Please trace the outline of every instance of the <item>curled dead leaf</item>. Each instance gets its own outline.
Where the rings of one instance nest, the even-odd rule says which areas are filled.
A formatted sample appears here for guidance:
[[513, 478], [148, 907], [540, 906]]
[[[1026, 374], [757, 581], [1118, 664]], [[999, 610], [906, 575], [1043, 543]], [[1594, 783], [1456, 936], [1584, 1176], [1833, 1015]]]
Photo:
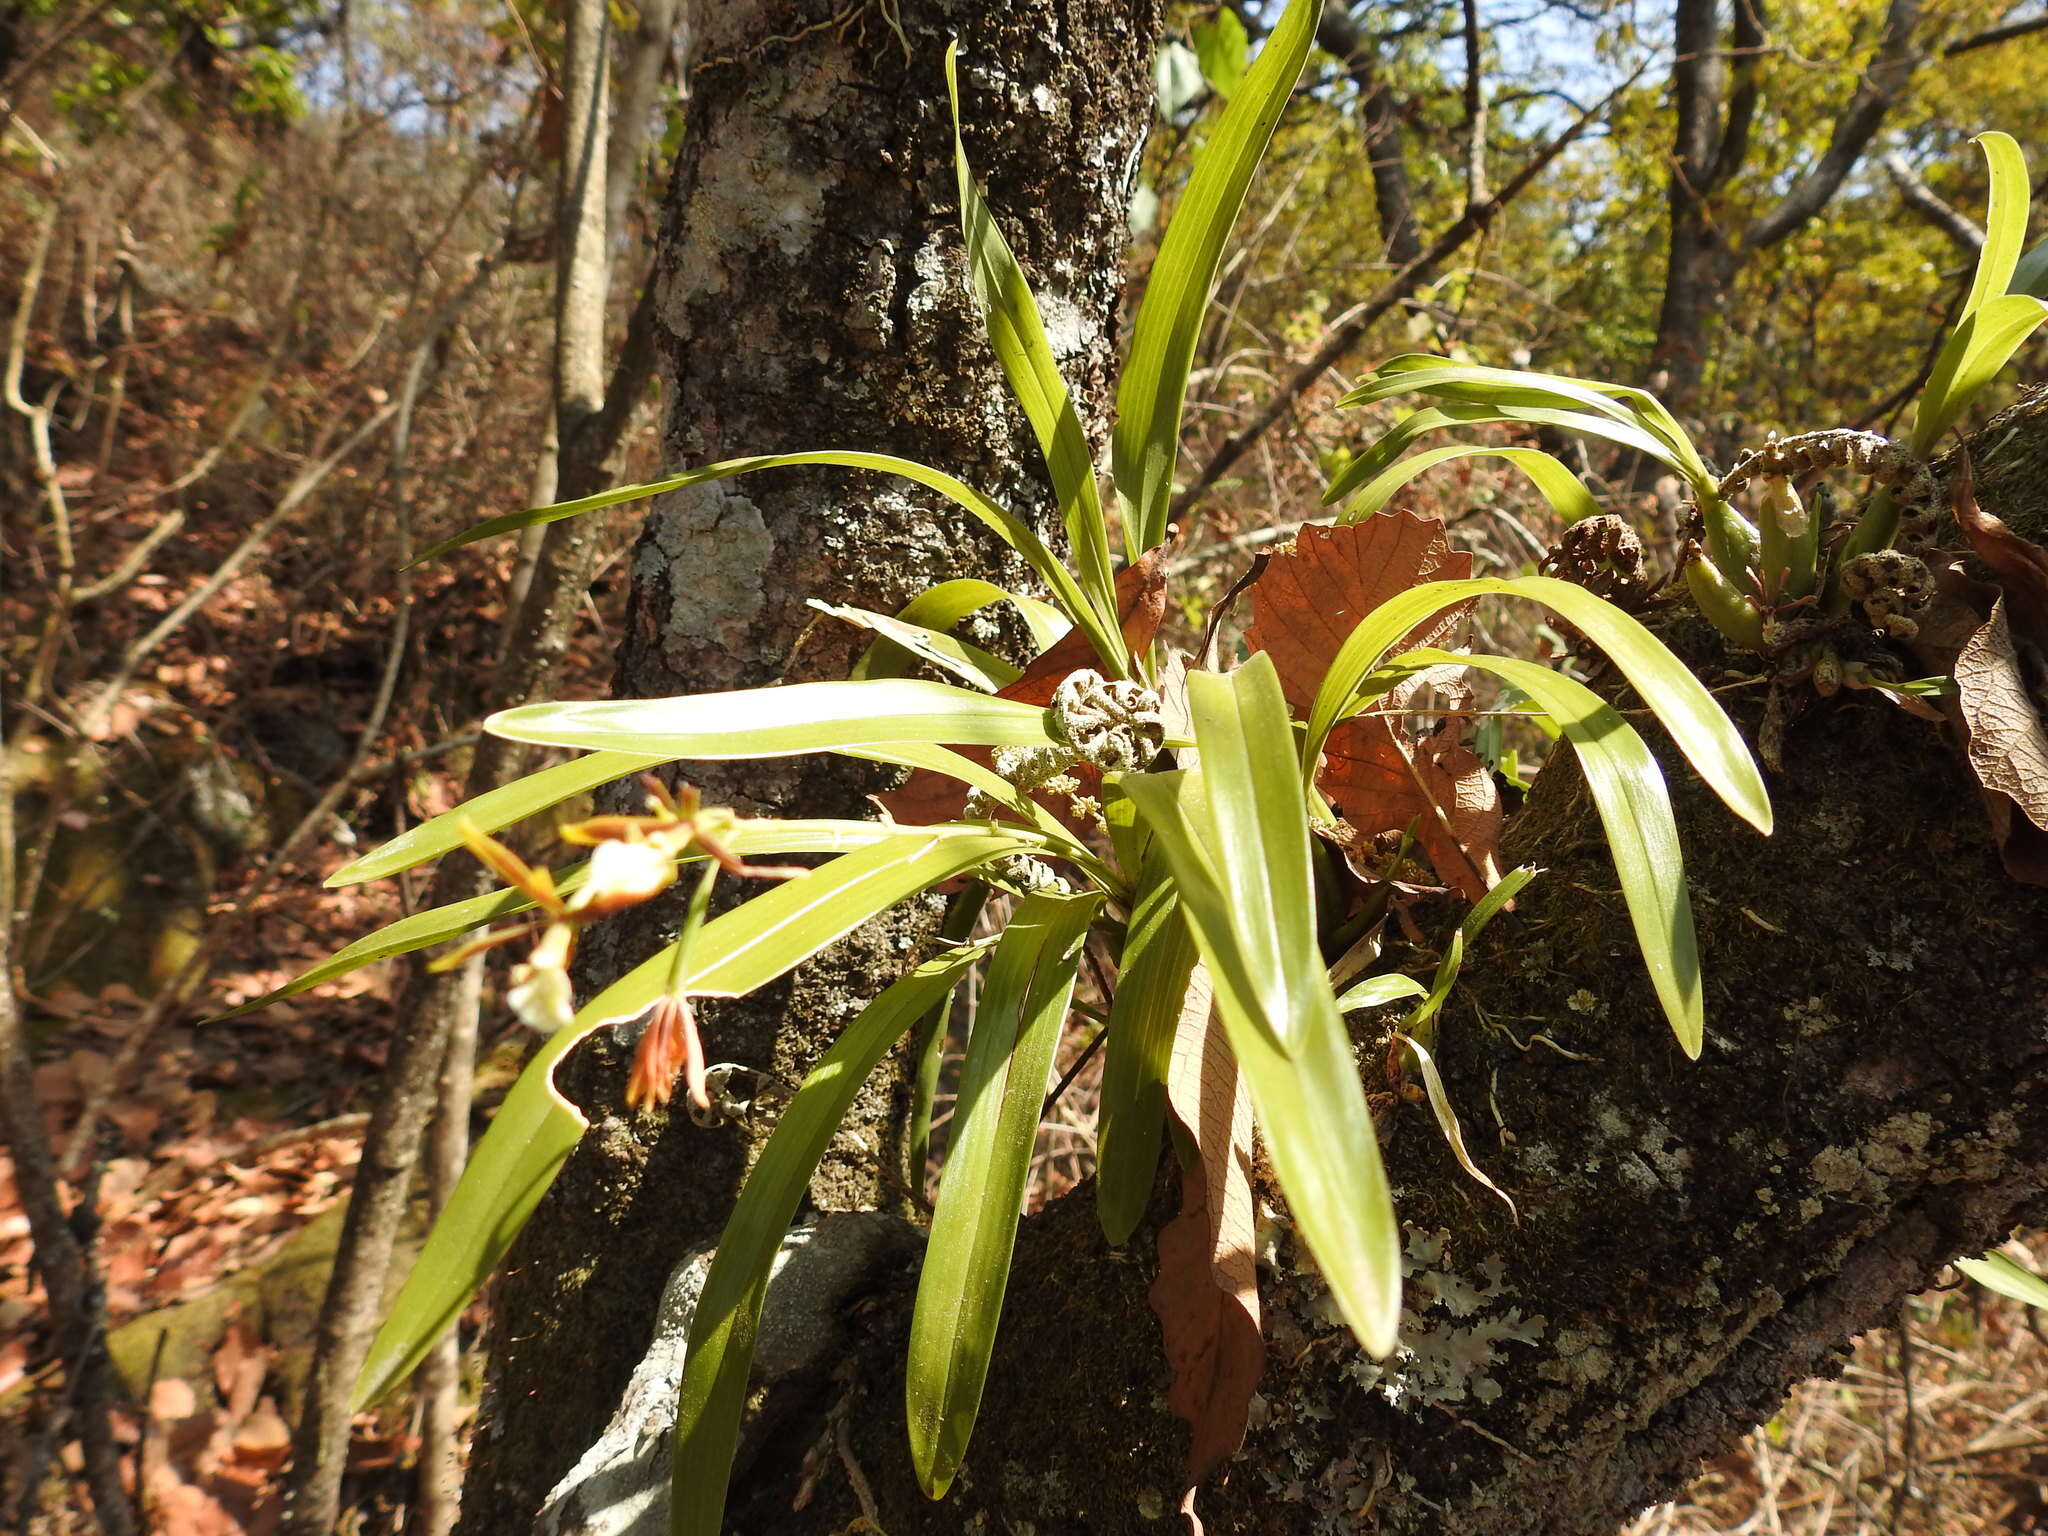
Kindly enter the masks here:
[[1973, 772], [1985, 790], [2008, 873], [2029, 883], [2048, 884], [2048, 656], [2029, 639], [2014, 634], [2009, 618], [2010, 591], [1993, 605], [1990, 617], [1965, 646], [1956, 661], [1957, 705], [1968, 734], [1968, 758]]
[[1264, 1358], [1256, 1274], [1255, 1204], [1251, 1184], [1252, 1117], [1249, 1097], [1211, 1001], [1210, 983], [1203, 966], [1195, 966], [1176, 1035], [1168, 1080], [1168, 1110], [1181, 1129], [1176, 1144], [1194, 1152], [1191, 1164], [1183, 1154], [1182, 1210], [1161, 1230], [1158, 1241], [1160, 1269], [1147, 1299], [1160, 1319], [1171, 1378], [1167, 1406], [1192, 1427], [1180, 1510], [1197, 1536], [1203, 1527], [1193, 1508], [1197, 1485], [1241, 1447]]
[[[1472, 564], [1469, 552], [1452, 550], [1440, 521], [1399, 513], [1372, 517], [1360, 523], [1336, 527], [1304, 526], [1291, 552], [1274, 555], [1250, 592], [1255, 616], [1245, 635], [1248, 646], [1271, 655], [1289, 705], [1299, 716], [1306, 713], [1327, 670], [1359, 621], [1384, 601], [1423, 582], [1469, 578]], [[1399, 649], [1451, 645], [1469, 605], [1462, 605], [1428, 620], [1408, 636]]]
[[1487, 766], [1446, 731], [1411, 740], [1387, 716], [1367, 715], [1344, 723], [1328, 740], [1318, 784], [1340, 819], [1362, 837], [1410, 828], [1440, 877], [1468, 900], [1477, 901], [1501, 878], [1496, 853], [1504, 815], [1498, 789]]
[[1956, 519], [1978, 556], [1998, 576], [2009, 606], [2009, 620], [2012, 630], [2048, 652], [2048, 549], [2019, 536], [2001, 519], [1983, 510], [1974, 496], [1971, 463], [1966, 450], [1958, 453], [1950, 478], [1950, 498]]

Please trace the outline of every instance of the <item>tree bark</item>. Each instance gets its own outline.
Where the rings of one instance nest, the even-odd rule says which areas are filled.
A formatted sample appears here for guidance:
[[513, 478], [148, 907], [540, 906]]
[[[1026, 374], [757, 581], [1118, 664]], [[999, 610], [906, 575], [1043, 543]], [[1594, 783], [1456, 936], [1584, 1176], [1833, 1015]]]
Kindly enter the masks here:
[[[1201, 1493], [1204, 1515], [1232, 1532], [1599, 1533], [1685, 1479], [1958, 1253], [1979, 1251], [2048, 1203], [2048, 895], [2005, 878], [1960, 758], [1935, 727], [1862, 693], [1820, 707], [1792, 736], [1772, 840], [1742, 829], [1678, 761], [1665, 762], [1685, 837], [1707, 971], [1709, 1043], [1701, 1063], [1683, 1061], [1644, 979], [1598, 823], [1567, 754], [1544, 771], [1507, 851], [1547, 871], [1471, 960], [1440, 1034], [1447, 1077], [1479, 1159], [1519, 1202], [1520, 1224], [1457, 1170], [1423, 1110], [1392, 1108], [1382, 1128], [1412, 1255], [1406, 1358], [1383, 1370], [1356, 1354], [1266, 1184], [1276, 1222], [1262, 1279], [1270, 1362], [1246, 1451]], [[1054, 314], [1085, 414], [1101, 425], [1126, 157], [1143, 118], [1153, 19], [1145, 9], [1037, 0], [995, 16], [904, 4], [904, 48], [873, 12], [865, 36], [822, 2], [761, 0], [710, 20], [661, 256], [673, 460], [836, 444], [922, 456], [1043, 515], [1029, 443], [1005, 408], [959, 275], [939, 58], [948, 25], [962, 26], [969, 146], [1014, 240]], [[864, 1514], [890, 1532], [1160, 1530], [1175, 1516], [1186, 1429], [1166, 1414], [1148, 1232], [1126, 1253], [1104, 1250], [1086, 1189], [1024, 1223], [994, 1367], [965, 1476], [938, 1506], [912, 1484], [901, 1410], [909, 1277], [849, 1311], [853, 1344], [837, 1369], [775, 1387], [763, 1412], [779, 1429], [734, 1484], [732, 1530], [836, 1533]], [[465, 1500], [465, 1530], [515, 1533], [612, 1412], [675, 1259], [716, 1232], [766, 1124], [702, 1131], [620, 1112], [624, 1051], [600, 1036], [562, 1074], [594, 1126], [519, 1244], [496, 1300], [492, 1379]], [[1005, 566], [947, 512], [895, 486], [795, 473], [702, 487], [657, 503], [638, 553], [618, 690], [642, 696], [842, 674], [857, 644], [806, 615], [809, 595], [887, 609], [932, 579]], [[840, 944], [794, 985], [706, 1013], [709, 1052], [793, 1079], [895, 968], [914, 917]], [[884, 1075], [859, 1104], [812, 1189], [821, 1208], [900, 1208], [902, 1083]], [[688, 769], [719, 801], [789, 814], [850, 814], [868, 783], [841, 766], [790, 761]], [[1979, 497], [2035, 537], [2048, 528], [2048, 415], [2035, 411], [1979, 465]], [[1657, 619], [1704, 676], [1741, 666], [1682, 606]], [[599, 980], [664, 936], [654, 922], [594, 934], [585, 955]], [[1361, 1070], [1376, 1071], [1385, 1043], [1360, 1035]]]
[[[1153, 0], [1039, 0], [992, 9], [928, 1], [848, 13], [825, 0], [757, 0], [708, 8], [658, 260], [659, 321], [669, 403], [666, 455], [676, 465], [802, 447], [858, 448], [926, 459], [1053, 528], [1036, 447], [1008, 400], [963, 278], [942, 61], [947, 40], [959, 35], [967, 147], [1036, 290], [1084, 419], [1106, 432], [1125, 205], [1150, 99], [1147, 84], [1159, 22]], [[644, 1345], [663, 1280], [681, 1252], [717, 1232], [767, 1125], [700, 1130], [679, 1114], [662, 1123], [620, 1109], [626, 1051], [600, 1038], [562, 1074], [594, 1126], [515, 1251], [496, 1299], [492, 1375], [464, 1501], [464, 1531], [522, 1531], [549, 1488], [604, 1425]], [[861, 638], [809, 610], [810, 597], [892, 611], [928, 584], [968, 573], [1028, 584], [1023, 568], [949, 505], [897, 482], [838, 473], [781, 471], [673, 494], [656, 502], [637, 554], [616, 692], [652, 696], [844, 675]], [[795, 981], [743, 1002], [705, 1009], [710, 1055], [798, 1079], [856, 1008], [885, 984], [931, 912], [919, 909], [875, 925], [836, 946]], [[812, 1189], [824, 1208], [906, 1208], [902, 1133], [909, 1093], [900, 1073], [884, 1072], [863, 1096]], [[855, 816], [885, 779], [837, 761], [683, 765], [713, 800], [756, 812]], [[662, 943], [676, 917], [668, 908], [591, 933], [583, 954], [593, 984]]]
[[[1554, 758], [1510, 832], [1505, 860], [1546, 870], [1468, 959], [1442, 1032], [1447, 1079], [1476, 1159], [1518, 1202], [1520, 1223], [1456, 1167], [1424, 1107], [1391, 1108], [1380, 1125], [1410, 1252], [1403, 1358], [1389, 1371], [1360, 1356], [1283, 1222], [1260, 1267], [1268, 1363], [1246, 1448], [1199, 1495], [1210, 1529], [1277, 1536], [1362, 1529], [1422, 1536], [1596, 1536], [1682, 1485], [1778, 1407], [1794, 1381], [1840, 1369], [1853, 1334], [1884, 1323], [1953, 1256], [1974, 1254], [2048, 1215], [2048, 896], [2003, 874], [1973, 783], [1942, 731], [1866, 693], [1819, 709], [1793, 732], [1786, 772], [1771, 783], [1779, 830], [1764, 840], [1741, 826], [1666, 752], [1706, 965], [1708, 1041], [1701, 1062], [1687, 1063], [1672, 1042], [1642, 973], [1598, 822], [1569, 754]], [[1146, 1293], [1153, 1271], [1150, 1232], [1123, 1254], [1104, 1249], [1086, 1187], [1023, 1224], [997, 1352], [964, 1478], [935, 1506], [912, 1483], [903, 1425], [902, 1366], [911, 1281], [867, 1310], [865, 1343], [813, 1397], [815, 1418], [779, 1434], [801, 1449], [842, 1419], [848, 1436], [803, 1511], [790, 1507], [803, 1478], [794, 1465], [757, 1465], [734, 1492], [730, 1530], [803, 1534], [841, 1530], [864, 1507], [844, 1467], [860, 1467], [878, 1524], [895, 1536], [980, 1529], [1107, 1533], [1167, 1530], [1187, 1430], [1164, 1411], [1165, 1369]], [[1982, 502], [2040, 540], [2048, 525], [2048, 399], [1980, 437]], [[1654, 619], [1704, 676], [1743, 664], [1681, 604]], [[1386, 1043], [1360, 1033], [1360, 1066], [1376, 1078]], [[1760, 703], [1738, 713], [1752, 733]]]
[[1728, 49], [1722, 50], [1720, 0], [1678, 0], [1675, 15], [1673, 85], [1676, 127], [1667, 199], [1670, 219], [1666, 282], [1650, 363], [1652, 384], [1680, 414], [1694, 409], [1703, 382], [1711, 334], [1742, 265], [1751, 253], [1778, 244], [1806, 226], [1834, 197], [1907, 87], [1920, 60], [1914, 42], [1921, 0], [1890, 0], [1876, 46], [1851, 98], [1833, 125], [1825, 152], [1774, 203], [1738, 232], [1715, 197], [1743, 171], [1759, 96], [1755, 65], [1765, 42], [1763, 0], [1735, 0]]

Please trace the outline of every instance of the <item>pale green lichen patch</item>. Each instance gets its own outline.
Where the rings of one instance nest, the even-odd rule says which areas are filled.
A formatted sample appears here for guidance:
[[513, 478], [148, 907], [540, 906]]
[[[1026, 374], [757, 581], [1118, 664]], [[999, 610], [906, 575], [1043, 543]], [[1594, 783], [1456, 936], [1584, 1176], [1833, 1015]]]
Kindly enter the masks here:
[[[1426, 1405], [1494, 1402], [1503, 1389], [1490, 1373], [1508, 1343], [1535, 1344], [1544, 1336], [1545, 1319], [1525, 1316], [1520, 1308], [1503, 1304], [1510, 1293], [1504, 1279], [1506, 1264], [1495, 1256], [1476, 1265], [1477, 1274], [1459, 1272], [1447, 1259], [1448, 1231], [1423, 1232], [1411, 1228], [1403, 1256], [1406, 1306], [1401, 1311], [1400, 1343], [1393, 1358], [1381, 1363], [1361, 1355], [1347, 1365], [1344, 1373], [1361, 1386], [1378, 1391], [1393, 1407], [1410, 1410]], [[1319, 1317], [1335, 1318], [1326, 1295], [1310, 1305]]]

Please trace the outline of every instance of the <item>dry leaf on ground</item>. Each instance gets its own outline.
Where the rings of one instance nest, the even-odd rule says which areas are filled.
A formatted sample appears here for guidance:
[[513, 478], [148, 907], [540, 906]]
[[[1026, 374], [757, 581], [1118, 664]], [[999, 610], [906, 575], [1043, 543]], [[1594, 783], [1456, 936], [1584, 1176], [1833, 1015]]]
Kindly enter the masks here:
[[1199, 1152], [1199, 1162], [1183, 1173], [1182, 1210], [1162, 1229], [1158, 1241], [1160, 1270], [1148, 1298], [1161, 1323], [1172, 1382], [1167, 1406], [1192, 1427], [1181, 1510], [1196, 1534], [1202, 1529], [1193, 1504], [1197, 1485], [1241, 1447], [1264, 1356], [1256, 1281], [1255, 1206], [1250, 1180], [1252, 1124], [1250, 1103], [1220, 1023], [1213, 1014], [1208, 975], [1196, 966], [1176, 1035], [1168, 1082], [1168, 1108]]

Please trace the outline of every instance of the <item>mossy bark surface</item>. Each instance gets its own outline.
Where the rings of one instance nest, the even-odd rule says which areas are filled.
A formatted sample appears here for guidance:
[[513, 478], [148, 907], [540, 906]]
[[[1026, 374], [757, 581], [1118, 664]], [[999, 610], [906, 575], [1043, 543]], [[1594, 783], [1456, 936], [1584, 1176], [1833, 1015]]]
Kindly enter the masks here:
[[[958, 476], [1057, 534], [1035, 444], [1011, 406], [964, 281], [942, 57], [959, 38], [966, 138], [995, 210], [1041, 297], [1053, 345], [1090, 425], [1106, 426], [1128, 186], [1149, 106], [1150, 58], [1159, 23], [1154, 0], [1034, 0], [994, 7], [926, 0], [848, 5], [807, 0], [751, 0], [704, 8], [689, 114], [657, 261], [672, 465], [799, 449], [846, 448], [918, 458]], [[564, 1068], [562, 1084], [590, 1113], [594, 1127], [516, 1249], [496, 1295], [492, 1374], [463, 1505], [466, 1532], [523, 1531], [542, 1495], [604, 1425], [642, 1348], [665, 1276], [683, 1250], [717, 1233], [770, 1121], [700, 1131], [681, 1114], [657, 1120], [622, 1109], [626, 1050], [599, 1039]], [[864, 637], [807, 606], [812, 598], [891, 612], [935, 581], [976, 574], [1028, 591], [1028, 571], [961, 510], [902, 481], [844, 472], [775, 471], [660, 498], [634, 555], [632, 596], [615, 689], [620, 696], [662, 696], [843, 676]], [[745, 1002], [705, 1009], [709, 1053], [797, 1081], [860, 1007], [894, 977], [933, 921], [930, 902], [857, 932], [793, 979]], [[901, 1135], [909, 1093], [893, 1065], [863, 1095], [812, 1189], [822, 1208], [890, 1208], [904, 1205]], [[843, 761], [784, 760], [749, 764], [684, 764], [680, 774], [744, 813], [857, 816], [884, 779]], [[649, 953], [672, 933], [676, 911], [665, 904], [591, 934], [584, 951], [586, 990]], [[987, 626], [972, 637], [999, 648], [1017, 637]]]

